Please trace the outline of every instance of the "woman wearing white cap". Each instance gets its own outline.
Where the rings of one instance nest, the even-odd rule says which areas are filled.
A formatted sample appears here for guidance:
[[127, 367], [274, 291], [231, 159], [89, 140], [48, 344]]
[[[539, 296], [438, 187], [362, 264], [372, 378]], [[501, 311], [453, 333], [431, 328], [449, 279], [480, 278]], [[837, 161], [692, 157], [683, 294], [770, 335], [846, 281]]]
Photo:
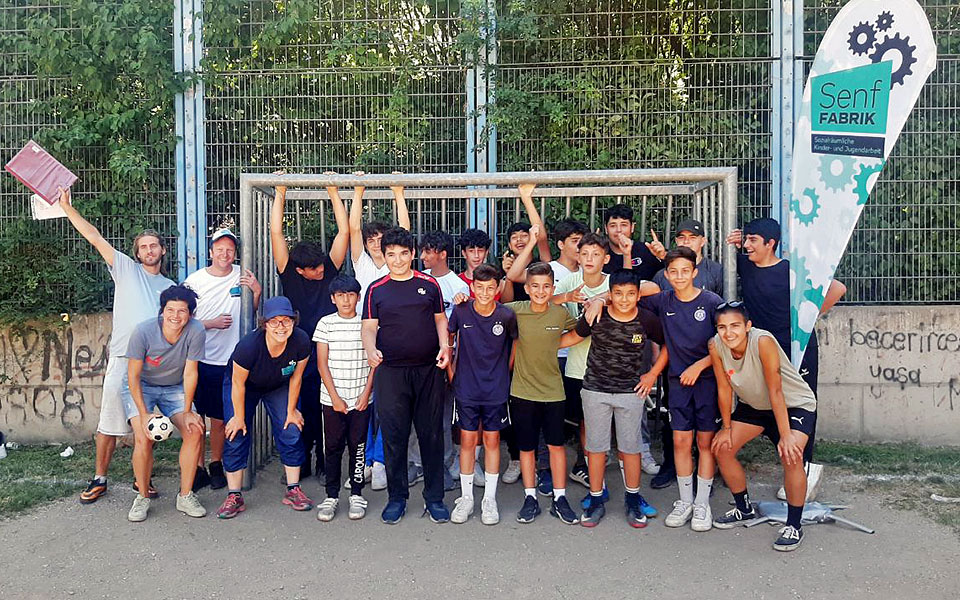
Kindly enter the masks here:
[[287, 297], [279, 296], [265, 301], [259, 327], [240, 341], [230, 359], [229, 386], [225, 386], [223, 398], [226, 442], [223, 460], [229, 491], [217, 514], [219, 518], [231, 518], [246, 509], [241, 492], [243, 472], [246, 468], [251, 443], [249, 433], [258, 403], [262, 401], [270, 417], [275, 445], [284, 467], [288, 487], [282, 502], [297, 511], [310, 511], [314, 504], [299, 487], [300, 467], [305, 457], [301, 437], [303, 419], [297, 405], [303, 375], [312, 346], [309, 336], [296, 327], [298, 316]]

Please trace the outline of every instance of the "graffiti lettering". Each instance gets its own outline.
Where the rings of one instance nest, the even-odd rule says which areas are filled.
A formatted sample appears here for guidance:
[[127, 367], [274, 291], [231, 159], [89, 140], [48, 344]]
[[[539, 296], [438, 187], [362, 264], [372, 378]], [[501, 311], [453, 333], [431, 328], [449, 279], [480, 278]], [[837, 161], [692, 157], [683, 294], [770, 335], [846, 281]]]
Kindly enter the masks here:
[[881, 365], [871, 365], [869, 368], [871, 377], [875, 378], [879, 381], [884, 381], [894, 383], [898, 383], [903, 390], [908, 383], [917, 386], [921, 385], [920, 377], [921, 373], [919, 368], [915, 369], [908, 369], [904, 366], [894, 367], [884, 367]]

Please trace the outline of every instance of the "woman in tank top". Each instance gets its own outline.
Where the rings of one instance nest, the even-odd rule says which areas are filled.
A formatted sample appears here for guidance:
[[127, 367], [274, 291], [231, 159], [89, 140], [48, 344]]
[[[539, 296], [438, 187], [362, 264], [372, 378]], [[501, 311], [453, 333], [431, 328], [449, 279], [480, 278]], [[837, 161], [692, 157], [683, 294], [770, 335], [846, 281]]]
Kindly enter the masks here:
[[[782, 552], [796, 549], [802, 541], [801, 519], [806, 491], [806, 474], [803, 467], [803, 451], [813, 430], [816, 418], [816, 400], [814, 394], [801, 377], [770, 332], [752, 327], [747, 311], [741, 302], [729, 302], [720, 305], [716, 312], [717, 334], [708, 345], [718, 385], [718, 398], [722, 427], [714, 439], [712, 448], [725, 481], [734, 496], [736, 507], [714, 521], [714, 527], [728, 529], [739, 523], [756, 518], [758, 514], [748, 500], [745, 471], [736, 456], [739, 451], [748, 441], [765, 434], [777, 447], [784, 471], [784, 485], [787, 493], [788, 517], [773, 548]], [[737, 408], [733, 409], [733, 392], [738, 396]]]

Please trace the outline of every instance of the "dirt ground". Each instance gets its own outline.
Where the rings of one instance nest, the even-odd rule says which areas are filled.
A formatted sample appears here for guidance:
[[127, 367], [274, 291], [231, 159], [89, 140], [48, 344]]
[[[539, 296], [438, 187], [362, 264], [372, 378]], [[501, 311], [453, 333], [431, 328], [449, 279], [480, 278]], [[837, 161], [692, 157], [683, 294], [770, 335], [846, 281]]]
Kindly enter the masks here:
[[[654, 492], [644, 483], [643, 493], [662, 513], [645, 529], [633, 530], [622, 519], [622, 489], [617, 472], [609, 470], [612, 497], [605, 520], [594, 529], [563, 525], [547, 514], [548, 499], [540, 499], [545, 512], [534, 524], [522, 525], [513, 520], [523, 494], [519, 485], [500, 485], [501, 524], [482, 526], [477, 514], [465, 525], [436, 525], [421, 517], [421, 486], [412, 487], [407, 516], [396, 527], [379, 523], [379, 512], [386, 500], [385, 492], [366, 492], [371, 505], [366, 520], [349, 522], [343, 509], [332, 523], [319, 523], [313, 513], [296, 513], [280, 504], [279, 466], [275, 462], [262, 471], [255, 489], [246, 494], [248, 510], [232, 521], [221, 521], [212, 516], [223, 494], [206, 489], [199, 495], [211, 514], [202, 519], [190, 519], [174, 510], [175, 481], [160, 479], [162, 498], [154, 502], [148, 521], [134, 525], [125, 520], [134, 492], [115, 481], [110, 493], [93, 506], [82, 506], [72, 497], [0, 523], [3, 559], [0, 571], [0, 598], [315, 598], [333, 595], [344, 598], [587, 598], [796, 598], [801, 599], [960, 598], [960, 536], [914, 511], [891, 509], [880, 491], [827, 477], [820, 499], [850, 505], [845, 516], [876, 528], [872, 536], [834, 524], [807, 526], [803, 548], [785, 555], [770, 549], [777, 530], [769, 526], [702, 533], [664, 527], [662, 520], [675, 498], [676, 486]], [[750, 482], [753, 500], [773, 499], [773, 475]], [[721, 486], [711, 501], [715, 514], [728, 509], [729, 493]], [[316, 501], [324, 497], [318, 482], [313, 478], [303, 486]], [[579, 502], [585, 489], [572, 483], [570, 496]], [[450, 507], [460, 492], [449, 492], [446, 499]]]

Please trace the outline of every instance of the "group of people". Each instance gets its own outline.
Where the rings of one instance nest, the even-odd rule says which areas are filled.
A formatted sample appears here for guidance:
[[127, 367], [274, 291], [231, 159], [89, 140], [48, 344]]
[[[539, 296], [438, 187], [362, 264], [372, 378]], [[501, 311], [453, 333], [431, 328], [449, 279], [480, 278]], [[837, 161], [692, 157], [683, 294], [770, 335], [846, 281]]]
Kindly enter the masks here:
[[[98, 428], [96, 472], [79, 501], [91, 504], [107, 491], [107, 473], [117, 438], [133, 430], [136, 496], [127, 518], [142, 522], [158, 493], [151, 480], [154, 442], [146, 425], [156, 410], [169, 417], [182, 435], [177, 510], [196, 518], [207, 514], [195, 491], [204, 486], [228, 490], [216, 516], [228, 520], [246, 509], [242, 489], [257, 405], [265, 406], [287, 488], [282, 501], [298, 512], [315, 508], [299, 482], [314, 473], [324, 482], [326, 496], [316, 507], [320, 522], [336, 518], [341, 487], [348, 488], [347, 517], [358, 520], [366, 515], [365, 484], [388, 493], [380, 520], [391, 525], [404, 517], [411, 485], [423, 480], [424, 513], [434, 522], [466, 523], [475, 512], [474, 486], [483, 486], [479, 520], [491, 526], [501, 520], [496, 491], [501, 477], [501, 440], [510, 454], [501, 478], [506, 484], [521, 480], [525, 495], [515, 520], [529, 524], [542, 512], [538, 494], [551, 497], [549, 512], [563, 523], [594, 527], [604, 518], [610, 494], [604, 481], [609, 452], [615, 446], [623, 482], [626, 522], [640, 529], [658, 512], [640, 495], [641, 473], [653, 475], [656, 488], [678, 483], [679, 497], [664, 521], [667, 527], [726, 528], [757, 517], [736, 452], [761, 433], [776, 443], [783, 466], [788, 518], [773, 547], [792, 551], [802, 542], [801, 511], [814, 483], [808, 484], [816, 419], [817, 344], [814, 335], [799, 370], [790, 363], [789, 264], [776, 256], [781, 227], [771, 219], [756, 219], [726, 238], [736, 248], [743, 301], [725, 301], [721, 265], [702, 254], [707, 240], [701, 223], [690, 218], [677, 225], [674, 249], [667, 249], [652, 230], [650, 242], [636, 241], [633, 209], [621, 203], [607, 209], [601, 234], [570, 218], [557, 221], [550, 235], [533, 201], [534, 185], [517, 190], [529, 219], [507, 228], [507, 249], [498, 265], [490, 263], [491, 238], [479, 229], [464, 230], [458, 243], [466, 270], [458, 274], [449, 269], [456, 241], [441, 230], [413, 237], [402, 186], [393, 188], [398, 226], [362, 222], [364, 188], [355, 188], [349, 215], [336, 187], [327, 187], [338, 231], [329, 249], [308, 240], [289, 245], [284, 232], [285, 187], [277, 187], [270, 218], [271, 247], [283, 295], [263, 300], [256, 276], [235, 264], [240, 240], [229, 228], [216, 231], [210, 239], [210, 264], [178, 285], [163, 275], [164, 238], [148, 230], [134, 238], [133, 259], [113, 247], [72, 207], [68, 190], [60, 198], [68, 219], [105, 259], [115, 284], [113, 327]], [[653, 458], [647, 417], [649, 396], [659, 388], [670, 417], [663, 431], [664, 464]], [[736, 501], [734, 509], [714, 518], [709, 501], [717, 467]], [[255, 331], [240, 337], [240, 298], [247, 287], [260, 314]], [[568, 478], [590, 489], [575, 511], [567, 497]], [[846, 288], [834, 281], [827, 293], [824, 312], [841, 298]], [[568, 471], [567, 428], [573, 428], [577, 459]], [[460, 487], [452, 512], [443, 495]], [[342, 272], [349, 253], [353, 275]], [[343, 452], [349, 468], [344, 483]], [[413, 268], [418, 254], [424, 270]]]

